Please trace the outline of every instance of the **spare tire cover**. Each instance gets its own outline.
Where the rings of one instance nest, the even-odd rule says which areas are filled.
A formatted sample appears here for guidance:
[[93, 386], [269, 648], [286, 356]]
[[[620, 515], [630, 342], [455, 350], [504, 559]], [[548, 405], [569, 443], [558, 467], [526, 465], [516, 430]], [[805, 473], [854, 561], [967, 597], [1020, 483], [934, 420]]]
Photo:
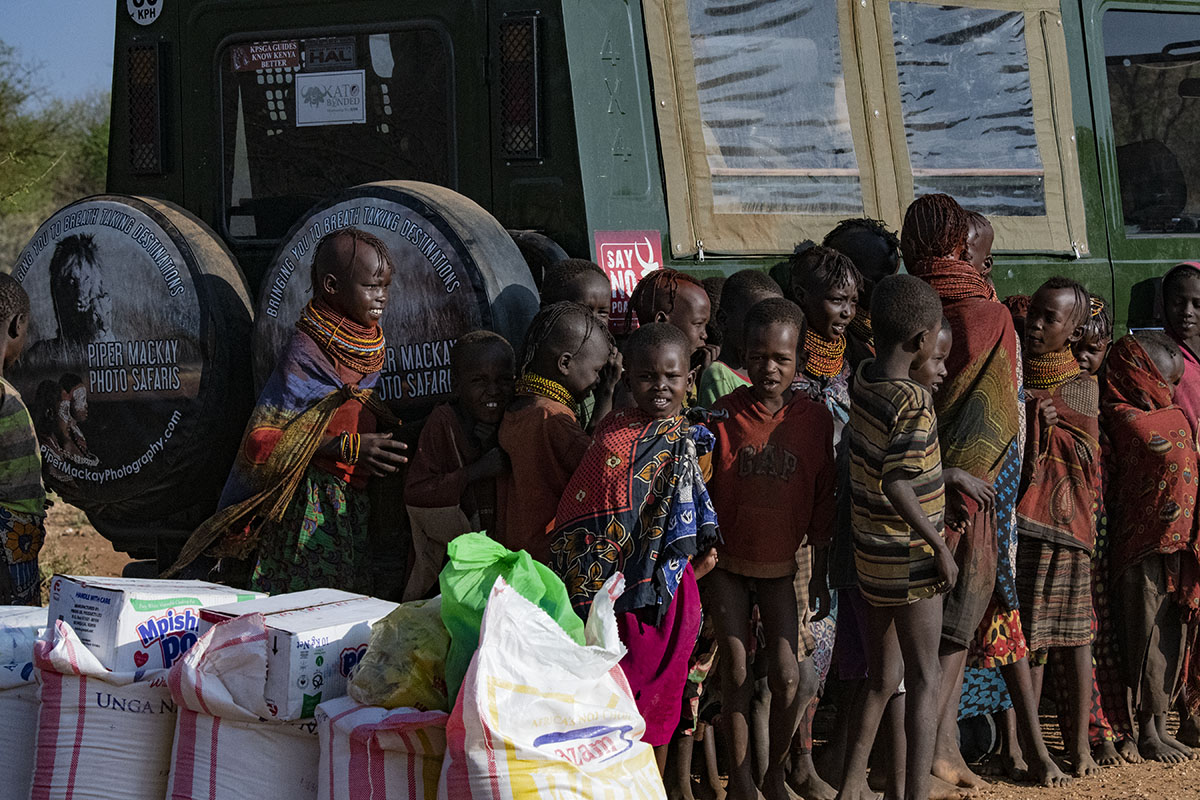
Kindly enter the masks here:
[[316, 245], [327, 233], [353, 226], [377, 236], [386, 244], [395, 266], [389, 304], [381, 320], [388, 350], [378, 389], [382, 398], [405, 420], [424, 415], [434, 403], [450, 398], [449, 350], [459, 336], [479, 328], [498, 332], [518, 347], [538, 304], [536, 288], [522, 255], [505, 229], [478, 204], [450, 189], [410, 180], [362, 184], [332, 197], [312, 208], [292, 230], [273, 258], [260, 291], [254, 341], [254, 371], [257, 387], [262, 388], [292, 333], [301, 309], [311, 298], [311, 264]]
[[248, 371], [251, 306], [247, 284], [233, 257], [211, 230], [185, 210], [152, 198], [104, 195], [83, 199], [58, 211], [43, 224], [20, 255], [12, 273], [30, 296], [31, 312], [26, 348], [9, 376], [29, 408], [39, 436], [47, 486], [86, 511], [116, 519], [157, 519], [195, 502], [214, 502], [229, 469], [250, 401]]

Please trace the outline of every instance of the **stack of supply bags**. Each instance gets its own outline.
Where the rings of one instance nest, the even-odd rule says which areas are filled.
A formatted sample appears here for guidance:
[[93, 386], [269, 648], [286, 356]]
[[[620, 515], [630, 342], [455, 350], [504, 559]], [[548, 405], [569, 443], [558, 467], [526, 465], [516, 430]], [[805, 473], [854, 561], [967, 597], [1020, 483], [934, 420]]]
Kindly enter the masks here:
[[614, 604], [624, 587], [619, 573], [608, 581], [594, 601], [585, 630], [586, 644], [578, 644], [557, 621], [500, 577], [495, 580], [484, 613], [478, 648], [471, 660], [446, 729], [447, 747], [438, 794], [439, 800], [511, 800], [544, 797], [579, 798], [621, 797], [630, 800], [666, 800], [652, 748], [640, 740], [646, 727], [619, 664], [625, 652], [617, 631]]
[[316, 716], [321, 744], [318, 800], [435, 800], [445, 747], [445, 725], [448, 706], [445, 677], [445, 661], [450, 640], [441, 618], [441, 597], [430, 600], [404, 603], [372, 626], [370, 644], [350, 683], [350, 697], [326, 701], [318, 707]]
[[317, 722], [311, 717], [321, 699], [344, 696], [348, 677], [366, 651], [372, 623], [397, 608], [395, 603], [335, 590], [317, 589], [202, 610], [201, 626], [205, 631], [196, 645], [170, 672], [170, 690], [179, 710], [167, 800], [316, 800], [319, 784]]
[[38, 703], [33, 661], [34, 645], [45, 629], [47, 617], [47, 609], [26, 606], [0, 607], [0, 777], [0, 800], [28, 800], [33, 769], [37, 725]]
[[242, 800], [299, 800], [316, 797], [318, 751], [314, 720], [284, 721], [270, 720], [264, 696], [267, 675], [268, 633], [262, 614], [251, 614], [226, 620], [212, 627], [169, 673], [170, 692], [179, 709], [174, 738], [168, 800]]
[[166, 796], [177, 708], [168, 688], [166, 667], [178, 661], [196, 640], [201, 606], [262, 596], [198, 581], [167, 581], [56, 576], [51, 581], [49, 625], [33, 654], [41, 690], [32, 796], [35, 800], [161, 800]]

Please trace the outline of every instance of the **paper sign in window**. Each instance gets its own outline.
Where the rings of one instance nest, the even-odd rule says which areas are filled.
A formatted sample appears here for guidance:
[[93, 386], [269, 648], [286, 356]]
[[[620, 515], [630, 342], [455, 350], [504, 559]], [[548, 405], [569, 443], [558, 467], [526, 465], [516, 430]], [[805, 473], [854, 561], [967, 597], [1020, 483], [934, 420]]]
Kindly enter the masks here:
[[365, 88], [365, 74], [363, 70], [342, 71], [317, 73], [300, 73], [295, 76], [296, 118], [296, 127], [366, 123]]

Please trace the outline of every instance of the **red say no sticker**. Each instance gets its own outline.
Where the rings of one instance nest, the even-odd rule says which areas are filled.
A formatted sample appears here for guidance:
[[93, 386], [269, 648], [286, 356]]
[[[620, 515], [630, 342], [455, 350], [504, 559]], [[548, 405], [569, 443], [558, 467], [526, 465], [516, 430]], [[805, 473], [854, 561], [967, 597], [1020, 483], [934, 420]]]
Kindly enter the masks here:
[[662, 267], [661, 232], [657, 230], [641, 231], [595, 231], [594, 236], [596, 261], [609, 277], [612, 291], [610, 329], [613, 333], [627, 333], [638, 325], [635, 320], [631, 326], [626, 325], [629, 297], [638, 281], [648, 273]]

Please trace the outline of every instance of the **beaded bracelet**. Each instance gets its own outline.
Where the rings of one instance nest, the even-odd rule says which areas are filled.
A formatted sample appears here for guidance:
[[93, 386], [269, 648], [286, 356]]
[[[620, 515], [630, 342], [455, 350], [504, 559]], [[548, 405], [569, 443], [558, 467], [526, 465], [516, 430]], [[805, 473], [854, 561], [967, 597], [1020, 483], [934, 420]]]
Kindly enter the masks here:
[[359, 458], [361, 445], [361, 434], [355, 433], [343, 432], [339, 438], [340, 442], [340, 449], [343, 462], [349, 465], [353, 465], [357, 463]]

